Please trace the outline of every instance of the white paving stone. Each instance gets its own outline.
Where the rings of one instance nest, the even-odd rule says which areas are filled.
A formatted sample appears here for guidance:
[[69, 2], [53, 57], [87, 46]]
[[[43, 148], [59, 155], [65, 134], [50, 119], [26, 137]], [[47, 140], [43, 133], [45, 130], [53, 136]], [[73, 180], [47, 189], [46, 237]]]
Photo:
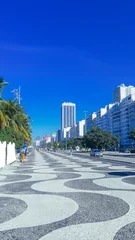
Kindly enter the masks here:
[[24, 213], [15, 218], [5, 223], [0, 224], [0, 231], [17, 228], [31, 227], [40, 225], [47, 224], [64, 219], [74, 214], [78, 209], [78, 204], [74, 201], [68, 198], [59, 196], [47, 195], [43, 195], [37, 194], [39, 195], [29, 195], [21, 196], [23, 195], [13, 196], [26, 202], [28, 206]]

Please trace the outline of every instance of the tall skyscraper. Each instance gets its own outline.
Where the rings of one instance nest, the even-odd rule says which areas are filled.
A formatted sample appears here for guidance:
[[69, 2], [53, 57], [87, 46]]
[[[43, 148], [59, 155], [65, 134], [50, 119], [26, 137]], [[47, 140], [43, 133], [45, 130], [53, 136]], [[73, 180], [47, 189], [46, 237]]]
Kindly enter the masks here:
[[130, 94], [135, 94], [135, 87], [131, 86], [126, 86], [123, 84], [119, 85], [114, 91], [114, 102], [119, 102], [119, 103], [126, 97]]
[[76, 125], [76, 104], [69, 102], [64, 102], [61, 107], [61, 130], [63, 130], [65, 128], [72, 127]]

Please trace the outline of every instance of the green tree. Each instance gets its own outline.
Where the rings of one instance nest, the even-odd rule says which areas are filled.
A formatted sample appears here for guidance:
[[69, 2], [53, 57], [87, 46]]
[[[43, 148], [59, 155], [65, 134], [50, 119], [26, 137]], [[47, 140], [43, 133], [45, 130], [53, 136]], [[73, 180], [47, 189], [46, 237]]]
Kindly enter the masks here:
[[1, 141], [3, 138], [3, 131], [10, 142], [11, 141], [13, 140], [12, 135], [14, 135], [14, 142], [17, 144], [18, 141], [20, 146], [21, 143], [27, 142], [29, 144], [31, 144], [32, 140], [31, 135], [30, 119], [29, 117], [25, 112], [21, 105], [17, 104], [15, 101], [7, 100], [9, 101], [0, 100], [0, 123]]
[[71, 147], [74, 149], [76, 149], [77, 146], [81, 148], [82, 148], [82, 139], [80, 138], [76, 138], [74, 139], [69, 139], [67, 142], [67, 148], [69, 149]]
[[62, 151], [62, 149], [66, 149], [66, 142], [59, 142], [58, 145], [58, 149], [59, 147]]
[[50, 148], [52, 147], [52, 143], [50, 141], [48, 144], [47, 142], [47, 147]]
[[7, 86], [8, 84], [8, 82], [5, 82], [3, 78], [1, 76], [0, 79], [0, 99], [2, 99], [2, 91], [3, 87]]
[[96, 149], [108, 148], [114, 146], [118, 146], [118, 138], [113, 136], [112, 135], [110, 132], [104, 131], [102, 129], [98, 128], [93, 128], [92, 130], [88, 131], [86, 135], [83, 138], [83, 143], [86, 144], [86, 147], [91, 148], [98, 148]]
[[22, 144], [23, 145], [25, 140], [24, 139], [22, 135], [20, 134], [16, 134], [12, 128], [4, 128], [4, 129], [0, 131], [0, 141], [2, 142], [6, 141], [7, 143], [12, 142], [10, 143], [15, 143], [16, 147], [17, 148], [21, 148]]
[[135, 140], [135, 128], [133, 128], [130, 133], [130, 139]]

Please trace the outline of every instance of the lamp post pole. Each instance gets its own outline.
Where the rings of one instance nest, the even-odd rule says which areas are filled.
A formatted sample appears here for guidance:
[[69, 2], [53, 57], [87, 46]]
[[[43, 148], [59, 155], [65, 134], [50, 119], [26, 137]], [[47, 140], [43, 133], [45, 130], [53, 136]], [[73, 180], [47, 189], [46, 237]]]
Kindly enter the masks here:
[[86, 122], [87, 112], [89, 111], [84, 111], [85, 117], [85, 135], [87, 131]]
[[[85, 135], [87, 132], [86, 122], [87, 112], [89, 111], [84, 111], [85, 117]], [[85, 152], [86, 150], [86, 141], [85, 143]]]

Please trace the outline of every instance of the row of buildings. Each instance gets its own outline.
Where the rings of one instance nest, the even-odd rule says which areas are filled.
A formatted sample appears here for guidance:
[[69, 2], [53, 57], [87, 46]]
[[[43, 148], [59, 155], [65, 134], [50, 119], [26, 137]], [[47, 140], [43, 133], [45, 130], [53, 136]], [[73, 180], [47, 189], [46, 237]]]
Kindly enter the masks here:
[[130, 132], [135, 126], [135, 87], [131, 86], [126, 86], [123, 83], [114, 90], [114, 103], [108, 105], [103, 108], [101, 108], [97, 111], [89, 115], [86, 119], [86, 127], [87, 131], [96, 126], [106, 131], [108, 131], [112, 133], [112, 135], [117, 136], [120, 138], [120, 145], [123, 149], [130, 148], [128, 147], [133, 148], [134, 142], [134, 141], [129, 138], [130, 134]]
[[45, 137], [37, 143], [41, 146], [47, 143], [59, 142], [65, 141], [74, 138], [79, 138], [83, 137], [86, 132], [94, 127], [98, 127], [104, 130], [112, 133], [112, 135], [120, 137], [120, 145], [123, 149], [128, 148], [133, 148], [134, 141], [129, 138], [130, 132], [135, 126], [135, 87], [131, 86], [126, 86], [123, 84], [119, 85], [114, 91], [114, 102], [103, 107], [92, 113], [84, 119], [76, 123], [76, 104], [69, 102], [64, 102], [61, 107], [61, 129], [57, 130], [56, 134], [49, 135]]
[[36, 137], [35, 141], [33, 141], [33, 146], [39, 148], [40, 147], [44, 147], [47, 145], [45, 144], [52, 143], [56, 142], [56, 133], [52, 133], [54, 134], [44, 136], [41, 140], [40, 137]]

